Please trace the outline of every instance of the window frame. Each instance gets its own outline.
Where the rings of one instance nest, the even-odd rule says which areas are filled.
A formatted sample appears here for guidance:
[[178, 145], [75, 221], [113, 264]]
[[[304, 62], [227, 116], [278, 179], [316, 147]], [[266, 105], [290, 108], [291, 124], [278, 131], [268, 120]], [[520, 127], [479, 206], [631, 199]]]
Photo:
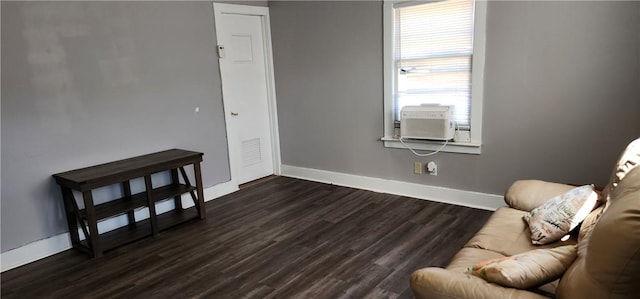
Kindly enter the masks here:
[[[476, 154], [481, 154], [483, 96], [486, 36], [486, 15], [487, 1], [481, 1], [475, 0], [473, 54], [471, 79], [472, 81], [470, 123], [470, 130], [456, 132], [456, 140], [448, 142], [441, 152]], [[383, 54], [384, 60], [383, 64], [384, 100], [384, 135], [381, 139], [385, 147], [394, 148], [407, 148], [399, 139], [394, 137], [394, 86], [396, 78], [394, 63], [394, 4], [409, 1], [395, 0], [385, 0], [383, 6]], [[423, 150], [438, 150], [445, 142], [439, 141], [415, 140], [403, 140], [405, 144], [414, 149]], [[461, 136], [467, 133], [469, 141], [459, 141]]]

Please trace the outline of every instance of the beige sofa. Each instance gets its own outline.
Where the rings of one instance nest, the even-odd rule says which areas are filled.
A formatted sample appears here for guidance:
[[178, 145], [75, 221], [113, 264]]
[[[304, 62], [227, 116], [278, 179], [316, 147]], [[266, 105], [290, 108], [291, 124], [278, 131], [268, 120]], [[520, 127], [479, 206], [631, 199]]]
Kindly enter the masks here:
[[[446, 269], [430, 267], [415, 271], [410, 278], [410, 284], [416, 298], [604, 298], [640, 298], [640, 167], [636, 167], [640, 162], [640, 138], [630, 144], [614, 168], [610, 181], [602, 191], [601, 205], [593, 210], [570, 239], [545, 245], [531, 245], [531, 232], [521, 216], [553, 197], [568, 191], [575, 186], [532, 180], [516, 181], [506, 192], [505, 201], [508, 206], [496, 210], [484, 226], [454, 257]], [[514, 255], [535, 249], [561, 246], [569, 244], [577, 244], [577, 257], [560, 279], [531, 289], [524, 290], [504, 287], [465, 273], [468, 267], [486, 260]]]

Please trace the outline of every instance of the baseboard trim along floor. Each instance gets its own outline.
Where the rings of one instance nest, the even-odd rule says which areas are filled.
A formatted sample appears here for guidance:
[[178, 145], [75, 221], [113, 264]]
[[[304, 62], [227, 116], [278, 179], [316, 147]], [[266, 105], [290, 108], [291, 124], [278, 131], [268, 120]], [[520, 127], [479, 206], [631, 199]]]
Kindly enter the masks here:
[[400, 181], [391, 180], [348, 174], [286, 165], [282, 165], [281, 170], [281, 176], [303, 179], [342, 186], [355, 188], [416, 198], [457, 205], [493, 211], [505, 205], [502, 195], [498, 195], [469, 191], [425, 185]]

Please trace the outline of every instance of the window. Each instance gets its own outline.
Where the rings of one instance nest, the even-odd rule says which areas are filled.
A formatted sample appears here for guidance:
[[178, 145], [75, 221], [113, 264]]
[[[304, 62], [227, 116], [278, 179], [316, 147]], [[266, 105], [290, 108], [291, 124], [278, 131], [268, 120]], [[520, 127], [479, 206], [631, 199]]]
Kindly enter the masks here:
[[[480, 154], [483, 71], [484, 65], [484, 28], [486, 9], [486, 2], [469, 0], [447, 0], [445, 1], [389, 1], [384, 3], [385, 50], [385, 135], [382, 139], [387, 147], [406, 147], [398, 142], [397, 129], [400, 119], [400, 110], [407, 105], [433, 104], [450, 105], [455, 107], [454, 118], [458, 127], [455, 140], [447, 145], [442, 151], [470, 153]], [[440, 148], [442, 143], [426, 141], [404, 141], [415, 149], [433, 149]]]

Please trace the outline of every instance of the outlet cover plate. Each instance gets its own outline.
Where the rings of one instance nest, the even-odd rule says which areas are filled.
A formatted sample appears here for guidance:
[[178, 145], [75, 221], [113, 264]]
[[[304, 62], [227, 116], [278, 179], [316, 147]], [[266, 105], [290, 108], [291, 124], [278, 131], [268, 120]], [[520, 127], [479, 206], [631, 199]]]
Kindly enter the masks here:
[[420, 162], [414, 162], [414, 173], [417, 174], [422, 174], [422, 163]]

